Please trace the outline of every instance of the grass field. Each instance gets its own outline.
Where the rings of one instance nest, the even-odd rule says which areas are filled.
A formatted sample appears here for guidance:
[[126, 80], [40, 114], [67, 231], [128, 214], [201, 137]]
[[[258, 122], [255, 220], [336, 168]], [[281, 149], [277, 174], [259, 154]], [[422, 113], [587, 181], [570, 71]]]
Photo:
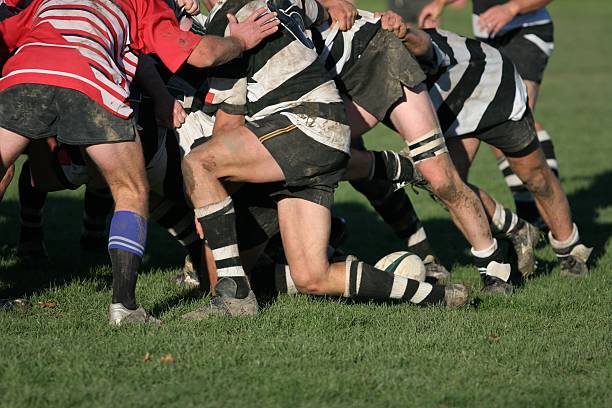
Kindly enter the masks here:
[[[523, 406], [612, 407], [612, 160], [612, 84], [612, 59], [609, 49], [612, 3], [603, 0], [555, 1], [550, 8], [555, 19], [557, 49], [547, 71], [537, 114], [556, 142], [563, 182], [584, 240], [595, 247], [591, 276], [579, 281], [561, 278], [550, 248], [538, 251], [545, 272], [510, 297], [483, 297], [479, 307], [448, 311], [440, 306], [427, 309], [406, 305], [377, 305], [301, 296], [282, 296], [269, 303], [256, 318], [230, 320], [217, 318], [198, 323], [184, 323], [179, 316], [195, 307], [200, 301], [169, 282], [181, 260], [181, 249], [156, 227], [151, 228], [149, 251], [137, 289], [142, 305], [165, 321], [160, 329], [138, 326], [109, 328], [105, 314], [110, 298], [111, 273], [104, 256], [98, 259], [81, 256], [78, 247], [82, 192], [51, 194], [45, 214], [47, 243], [52, 263], [50, 270], [31, 270], [18, 266], [12, 251], [17, 238], [18, 216], [15, 182], [0, 209], [0, 297], [28, 297], [35, 305], [28, 311], [0, 311], [0, 407], [133, 406], [436, 406]], [[344, 185], [338, 190], [336, 211], [349, 220], [350, 238], [345, 248], [371, 262], [403, 246], [356, 192]], [[478, 290], [479, 281], [468, 256], [468, 246], [452, 226], [446, 213], [424, 195], [415, 196], [417, 209], [444, 264], [453, 267], [453, 282], [465, 282]], [[488, 151], [483, 148], [473, 171], [473, 180], [511, 206], [511, 199]], [[384, 128], [377, 128], [366, 138], [371, 147], [400, 147], [399, 139]], [[469, 34], [469, 12], [448, 12], [445, 20], [449, 28]], [[381, 9], [380, 3], [361, 3], [362, 8]], [[55, 301], [56, 307], [44, 308], [36, 302]]]

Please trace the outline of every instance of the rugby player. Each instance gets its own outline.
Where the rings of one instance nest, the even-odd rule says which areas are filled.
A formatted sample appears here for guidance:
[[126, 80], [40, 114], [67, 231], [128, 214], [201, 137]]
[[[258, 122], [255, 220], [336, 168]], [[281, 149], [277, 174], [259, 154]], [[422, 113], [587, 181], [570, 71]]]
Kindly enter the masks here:
[[[443, 30], [430, 30], [426, 33], [405, 25], [399, 16], [394, 13], [387, 13], [383, 17], [383, 26], [397, 34], [411, 51], [420, 58], [430, 77], [429, 81], [430, 93], [436, 102], [451, 155], [463, 178], [467, 179], [469, 168], [481, 141], [491, 144], [504, 152], [516, 174], [522, 179], [534, 194], [541, 213], [550, 229], [549, 240], [560, 261], [562, 274], [568, 276], [584, 276], [588, 271], [586, 263], [592, 250], [581, 243], [577, 227], [572, 221], [568, 202], [559, 182], [547, 164], [536, 136], [520, 79], [510, 61], [488, 46]], [[512, 237], [512, 233], [522, 222], [517, 216], [494, 200], [485, 192], [473, 186], [479, 192], [495, 231]], [[496, 83], [487, 78], [502, 77], [497, 87], [492, 85]], [[467, 95], [480, 95], [478, 99]]]
[[186, 319], [200, 319], [212, 313], [232, 316], [257, 314], [258, 306], [239, 256], [235, 205], [223, 182], [274, 183], [272, 194], [277, 200], [278, 218], [284, 248], [295, 286], [303, 293], [377, 299], [398, 299], [420, 304], [445, 303], [449, 305], [465, 304], [468, 300], [467, 290], [463, 285], [441, 286], [407, 279], [380, 271], [352, 257], [343, 262], [328, 263], [327, 253], [330, 225], [330, 211], [335, 187], [342, 176], [348, 159], [349, 131], [341, 99], [332, 80], [317, 61], [318, 55], [303, 28], [326, 17], [325, 11], [314, 1], [299, 3], [228, 0], [219, 2], [205, 1], [210, 10], [205, 29], [208, 34], [221, 35], [227, 32], [226, 13], [233, 13], [240, 20], [264, 4], [277, 13], [283, 27], [253, 51], [213, 72], [209, 80], [210, 90], [206, 97], [206, 110], [216, 116], [211, 140], [192, 149], [183, 161], [183, 173], [188, 193], [213, 255], [219, 279], [215, 288], [215, 295], [209, 303], [186, 315]]
[[[498, 49], [514, 63], [527, 88], [530, 110], [534, 112], [544, 71], [554, 48], [554, 34], [552, 18], [545, 7], [553, 0], [473, 0], [473, 31], [476, 38]], [[507, 160], [499, 149], [493, 149], [498, 160], [498, 166], [505, 178], [506, 183], [512, 191], [518, 216], [528, 221], [542, 224], [533, 196], [517, 176], [512, 171]], [[433, 28], [439, 25], [440, 17], [446, 5], [455, 3], [457, 0], [433, 0], [423, 8], [419, 16], [420, 27]], [[535, 126], [540, 143], [546, 159], [553, 172], [558, 176], [558, 165], [551, 137], [538, 120], [535, 120]]]
[[115, 202], [115, 210], [110, 227], [109, 248], [113, 270], [113, 299], [109, 311], [109, 321], [114, 324], [130, 321], [157, 323], [135, 300], [135, 283], [145, 247], [148, 210], [147, 205], [148, 192], [142, 148], [129, 118], [132, 112], [127, 102], [128, 90], [136, 69], [139, 53], [156, 53], [170, 70], [175, 71], [185, 63], [201, 67], [220, 65], [254, 47], [264, 38], [277, 30], [272, 14], [260, 19], [261, 9], [239, 24], [233, 19], [229, 26], [230, 36], [225, 38], [209, 36], [203, 37], [181, 31], [171, 10], [160, 0], [36, 0], [20, 13], [1, 22], [0, 31], [2, 41], [0, 54], [2, 58], [15, 51], [5, 64], [0, 82], [0, 177], [4, 177], [7, 170], [28, 145], [29, 141], [54, 136], [62, 143], [83, 146], [109, 186]]
[[[349, 31], [341, 32], [332, 24], [326, 23], [313, 31], [313, 37], [319, 46], [320, 59], [335, 78], [338, 88], [348, 96], [346, 103], [352, 134], [356, 139], [379, 122], [386, 119], [395, 127], [411, 149], [411, 154], [419, 173], [433, 186], [432, 191], [449, 210], [455, 223], [471, 245], [474, 262], [483, 273], [484, 290], [492, 292], [507, 291], [508, 283], [516, 258], [515, 251], [504, 244], [500, 245], [491, 235], [485, 212], [478, 198], [463, 182], [453, 165], [445, 145], [443, 134], [424, 83], [425, 76], [415, 60], [402, 43], [391, 33], [380, 29], [379, 19], [369, 12], [361, 11], [361, 17]], [[389, 167], [390, 158], [376, 152], [354, 151], [346, 176], [348, 180], [368, 179]], [[524, 264], [533, 263], [533, 252], [530, 245], [524, 245], [526, 254], [522, 247], [519, 253]], [[398, 154], [392, 168], [397, 169], [398, 174], [414, 174], [402, 169], [407, 165], [412, 167], [411, 163], [400, 160]], [[440, 266], [430, 263], [430, 275], [440, 278], [446, 275]], [[519, 226], [515, 233], [523, 236], [529, 233], [527, 224]], [[356, 184], [362, 189], [368, 184], [368, 180], [362, 180]]]

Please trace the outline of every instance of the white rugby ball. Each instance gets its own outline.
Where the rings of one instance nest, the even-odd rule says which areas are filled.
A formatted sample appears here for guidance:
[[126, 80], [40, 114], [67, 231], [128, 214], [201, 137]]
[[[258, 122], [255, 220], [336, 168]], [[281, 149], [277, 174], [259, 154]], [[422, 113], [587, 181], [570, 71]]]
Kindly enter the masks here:
[[400, 276], [423, 282], [425, 280], [426, 274], [425, 265], [419, 256], [407, 251], [398, 251], [385, 256], [378, 261], [375, 265], [376, 268]]

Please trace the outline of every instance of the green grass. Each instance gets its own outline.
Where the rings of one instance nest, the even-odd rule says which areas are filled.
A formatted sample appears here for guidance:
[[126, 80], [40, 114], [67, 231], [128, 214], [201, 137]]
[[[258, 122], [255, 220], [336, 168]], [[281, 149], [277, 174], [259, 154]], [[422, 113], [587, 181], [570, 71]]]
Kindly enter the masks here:
[[[426, 309], [407, 305], [377, 305], [301, 296], [282, 296], [265, 307], [257, 318], [186, 323], [178, 318], [200, 301], [169, 283], [181, 259], [180, 248], [158, 229], [152, 226], [149, 254], [138, 285], [139, 302], [166, 322], [160, 329], [136, 326], [111, 329], [104, 318], [110, 298], [110, 272], [105, 258], [85, 259], [78, 251], [82, 191], [52, 194], [45, 212], [47, 241], [53, 265], [50, 270], [29, 270], [18, 266], [11, 251], [17, 238], [18, 220], [15, 183], [0, 209], [0, 297], [25, 296], [33, 302], [54, 300], [58, 307], [0, 312], [0, 406], [283, 406], [556, 406], [612, 407], [612, 256], [610, 236], [612, 229], [612, 144], [609, 133], [612, 128], [609, 35], [612, 7], [607, 1], [554, 2], [550, 8], [556, 20], [557, 48], [546, 75], [537, 114], [556, 142], [563, 182], [585, 241], [596, 247], [591, 276], [579, 281], [561, 278], [550, 249], [542, 249], [538, 254], [548, 273], [529, 282], [510, 298], [483, 297], [481, 307], [450, 311], [439, 307]], [[346, 248], [371, 262], [403, 246], [372, 212], [364, 200], [344, 184], [337, 193], [337, 212], [349, 219], [351, 235]], [[444, 263], [454, 267], [453, 279], [478, 287], [476, 272], [469, 264], [467, 244], [451, 225], [446, 213], [422, 194], [415, 197], [418, 210]], [[473, 180], [511, 206], [511, 199], [488, 151], [483, 149], [473, 170]], [[397, 137], [379, 127], [366, 139], [371, 147], [402, 146]], [[447, 26], [464, 33], [469, 33], [468, 12], [446, 13]], [[175, 363], [162, 363], [158, 359], [169, 352], [176, 357]], [[377, 9], [376, 2], [360, 6]], [[142, 359], [147, 351], [151, 357], [147, 363]]]

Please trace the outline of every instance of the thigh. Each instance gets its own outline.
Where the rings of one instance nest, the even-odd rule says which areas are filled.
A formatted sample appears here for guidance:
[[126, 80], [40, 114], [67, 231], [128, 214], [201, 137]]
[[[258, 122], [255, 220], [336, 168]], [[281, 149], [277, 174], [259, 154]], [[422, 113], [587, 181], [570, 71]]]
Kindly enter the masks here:
[[410, 142], [420, 138], [433, 130], [440, 128], [436, 112], [430, 99], [429, 94], [424, 86], [419, 86], [412, 89], [404, 88], [404, 100], [393, 108], [390, 114], [390, 119], [393, 125], [405, 141]]
[[343, 99], [348, 121], [351, 129], [351, 139], [358, 139], [378, 123], [378, 119], [373, 115], [368, 112], [356, 102], [343, 95]]
[[25, 150], [29, 143], [29, 139], [9, 130], [0, 127], [0, 176], [3, 177], [8, 168], [12, 165], [20, 154]]
[[210, 171], [218, 178], [238, 182], [264, 183], [284, 180], [284, 175], [278, 164], [270, 153], [262, 144], [254, 133], [246, 127], [242, 126], [222, 133], [215, 134], [210, 141], [192, 149], [188, 156], [193, 160], [195, 159]]
[[143, 153], [139, 138], [135, 140], [127, 142], [97, 144], [88, 146], [85, 149], [86, 153], [96, 166], [112, 191], [119, 186], [129, 185], [139, 188], [147, 188], [145, 166]]

